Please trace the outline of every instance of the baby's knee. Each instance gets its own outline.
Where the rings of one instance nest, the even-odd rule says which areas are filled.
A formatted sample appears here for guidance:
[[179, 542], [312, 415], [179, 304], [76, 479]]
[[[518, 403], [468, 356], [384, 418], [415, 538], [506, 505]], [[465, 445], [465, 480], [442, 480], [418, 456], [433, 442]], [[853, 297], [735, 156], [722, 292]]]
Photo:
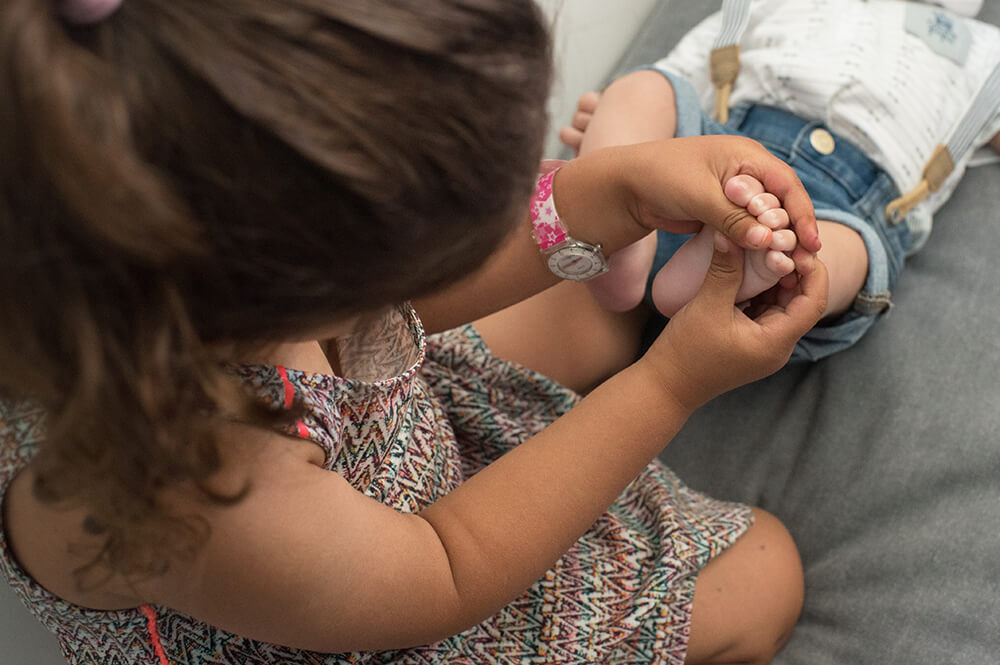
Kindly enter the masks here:
[[669, 80], [657, 71], [647, 69], [632, 72], [621, 77], [612, 82], [601, 94], [601, 102], [606, 104], [610, 99], [632, 104], [647, 104], [652, 101], [661, 102], [668, 101], [673, 104], [673, 88]]

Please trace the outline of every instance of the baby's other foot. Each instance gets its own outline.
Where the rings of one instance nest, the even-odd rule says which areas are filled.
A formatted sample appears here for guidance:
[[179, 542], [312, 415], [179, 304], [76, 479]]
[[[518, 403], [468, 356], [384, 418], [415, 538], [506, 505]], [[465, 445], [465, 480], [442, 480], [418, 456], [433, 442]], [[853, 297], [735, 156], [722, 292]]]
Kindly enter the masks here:
[[563, 127], [559, 133], [560, 141], [578, 155], [584, 134], [591, 121], [601, 96], [596, 92], [589, 92], [584, 94], [579, 98], [576, 112], [575, 112], [570, 126]]
[[601, 307], [609, 311], [618, 312], [630, 311], [639, 305], [644, 297], [647, 279], [653, 263], [657, 242], [655, 233], [651, 233], [644, 238], [608, 256], [608, 272], [587, 281], [586, 284], [592, 295]]

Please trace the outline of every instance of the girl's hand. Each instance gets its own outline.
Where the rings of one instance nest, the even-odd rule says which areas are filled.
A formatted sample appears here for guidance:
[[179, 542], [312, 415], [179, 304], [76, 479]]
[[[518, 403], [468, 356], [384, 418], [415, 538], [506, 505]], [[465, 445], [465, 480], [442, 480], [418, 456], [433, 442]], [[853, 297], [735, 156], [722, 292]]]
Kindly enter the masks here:
[[724, 191], [725, 184], [736, 175], [749, 175], [759, 181], [766, 191], [776, 196], [789, 217], [789, 226], [797, 236], [797, 245], [792, 255], [797, 271], [805, 275], [812, 267], [812, 260], [821, 247], [812, 202], [793, 169], [752, 139], [734, 136], [699, 136], [612, 147], [594, 151], [568, 162], [556, 177], [553, 186], [556, 207], [573, 237], [592, 243], [600, 242], [607, 256], [633, 243], [657, 229], [678, 233], [697, 233], [705, 224], [719, 231], [738, 246], [748, 249], [768, 249], [772, 242], [772, 231], [742, 207], [729, 200]]
[[724, 195], [723, 185], [736, 175], [749, 175], [760, 181], [766, 191], [776, 196], [788, 214], [800, 248], [808, 253], [816, 253], [820, 247], [813, 206], [793, 169], [771, 154], [756, 141], [736, 136], [702, 136], [676, 139], [636, 146], [636, 166], [632, 186], [635, 216], [643, 226], [675, 232], [697, 231], [701, 222], [713, 227], [738, 245], [750, 249], [765, 249], [771, 244], [770, 230], [758, 222], [745, 208], [737, 206]]
[[[731, 136], [705, 136], [612, 147], [592, 152], [566, 163], [555, 177], [552, 188], [555, 205], [572, 238], [602, 246], [606, 257], [636, 242], [657, 228], [676, 232], [697, 232], [705, 223], [722, 232], [737, 245], [750, 249], [768, 248], [771, 243], [771, 230], [725, 196], [724, 184], [740, 173], [752, 176], [777, 197], [788, 214], [798, 241], [792, 256], [799, 274], [807, 274], [820, 245], [812, 202], [792, 169], [753, 140]], [[428, 331], [437, 332], [483, 318], [536, 294], [557, 282], [535, 244], [526, 205], [520, 226], [478, 271], [415, 303]]]
[[799, 281], [795, 289], [751, 319], [732, 304], [743, 275], [743, 252], [717, 233], [712, 263], [699, 293], [673, 317], [658, 339], [640, 361], [663, 375], [664, 385], [678, 403], [692, 410], [721, 393], [772, 374], [786, 363], [797, 341], [819, 321], [826, 307], [828, 280], [825, 266], [817, 259], [813, 270]]

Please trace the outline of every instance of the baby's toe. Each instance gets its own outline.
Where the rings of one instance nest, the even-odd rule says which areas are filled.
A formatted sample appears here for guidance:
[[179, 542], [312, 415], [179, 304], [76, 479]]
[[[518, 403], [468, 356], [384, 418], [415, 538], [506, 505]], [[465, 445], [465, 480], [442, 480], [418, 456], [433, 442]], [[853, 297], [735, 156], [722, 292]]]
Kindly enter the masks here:
[[581, 111], [577, 111], [574, 115], [571, 124], [571, 126], [581, 132], [585, 132], [593, 117], [592, 113]]
[[784, 229], [788, 227], [790, 223], [790, 219], [787, 212], [784, 208], [778, 207], [766, 211], [757, 217], [757, 221], [767, 226], [773, 230]]
[[769, 273], [780, 279], [794, 272], [795, 266], [794, 262], [791, 258], [781, 251], [770, 250], [765, 253], [764, 260], [764, 266]]
[[560, 141], [569, 148], [578, 153], [583, 139], [583, 132], [575, 127], [564, 127], [560, 130], [559, 135]]
[[781, 207], [781, 203], [776, 196], [768, 192], [764, 192], [754, 196], [746, 205], [747, 211], [753, 216], [758, 217], [767, 212]]
[[742, 207], [746, 207], [751, 200], [756, 196], [764, 192], [764, 188], [761, 182], [754, 177], [747, 175], [738, 175], [731, 178], [725, 183], [724, 192], [729, 200], [736, 205]]
[[591, 90], [590, 92], [585, 93], [579, 98], [578, 103], [577, 110], [592, 115], [597, 108], [600, 98], [600, 94]]
[[772, 241], [770, 245], [770, 249], [782, 252], [789, 252], [794, 250], [797, 244], [797, 238], [794, 232], [789, 229], [783, 229], [772, 232]]
[[794, 271], [795, 266], [793, 261], [782, 252], [773, 250], [751, 251], [746, 253], [746, 258], [743, 281], [738, 291], [735, 301], [740, 302], [747, 299], [752, 298], [777, 284], [782, 278]]

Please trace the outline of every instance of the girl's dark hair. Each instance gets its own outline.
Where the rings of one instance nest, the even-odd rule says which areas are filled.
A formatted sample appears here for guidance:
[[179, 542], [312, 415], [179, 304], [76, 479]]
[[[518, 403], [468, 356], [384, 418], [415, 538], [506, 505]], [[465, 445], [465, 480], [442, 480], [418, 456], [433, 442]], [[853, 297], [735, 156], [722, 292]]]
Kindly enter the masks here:
[[541, 151], [550, 71], [548, 36], [533, 0], [127, 0], [113, 17], [91, 28], [62, 23], [52, 0], [3, 0], [0, 15], [0, 394], [39, 401], [50, 413], [45, 441], [35, 458], [36, 495], [47, 501], [83, 503], [91, 515], [84, 526], [108, 537], [98, 563], [119, 574], [155, 573], [204, 537], [197, 525], [171, 515], [157, 500], [164, 488], [185, 481], [201, 486], [220, 466], [212, 430], [221, 417], [253, 417], [254, 408], [223, 372], [217, 350], [223, 345], [289, 339], [339, 318], [425, 294], [473, 270], [499, 244], [523, 213]]

